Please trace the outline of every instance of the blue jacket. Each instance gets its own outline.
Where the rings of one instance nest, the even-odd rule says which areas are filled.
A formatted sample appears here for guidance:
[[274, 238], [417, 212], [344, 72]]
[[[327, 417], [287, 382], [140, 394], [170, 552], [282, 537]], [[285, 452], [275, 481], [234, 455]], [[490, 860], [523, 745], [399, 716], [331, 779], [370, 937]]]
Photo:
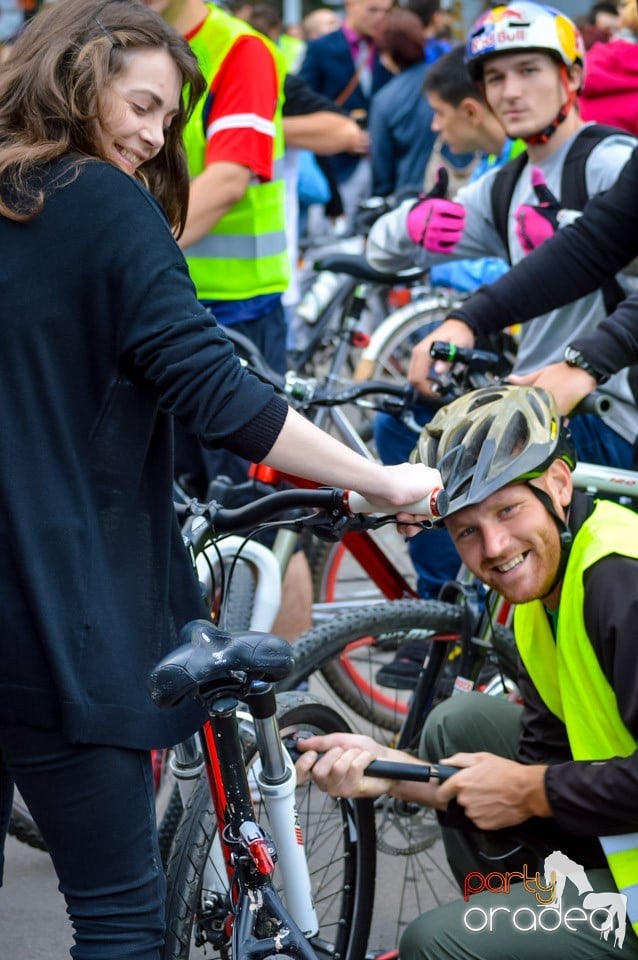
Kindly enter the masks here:
[[[354, 74], [355, 66], [347, 38], [342, 29], [339, 29], [309, 43], [299, 74], [314, 90], [335, 101], [346, 87]], [[331, 156], [331, 165], [338, 182], [342, 182], [349, 177], [359, 160], [358, 156], [346, 153], [341, 153]], [[372, 96], [394, 76], [383, 65], [375, 52], [373, 65], [372, 86]], [[358, 85], [341, 106], [349, 113], [356, 109], [369, 110], [370, 98], [365, 95], [362, 88]]]
[[372, 190], [374, 194], [385, 196], [407, 187], [415, 187], [418, 192], [422, 189], [425, 169], [436, 137], [430, 126], [434, 113], [422, 93], [423, 81], [429, 65], [424, 61], [410, 67], [396, 75], [378, 92], [373, 96], [369, 118], [372, 170]]

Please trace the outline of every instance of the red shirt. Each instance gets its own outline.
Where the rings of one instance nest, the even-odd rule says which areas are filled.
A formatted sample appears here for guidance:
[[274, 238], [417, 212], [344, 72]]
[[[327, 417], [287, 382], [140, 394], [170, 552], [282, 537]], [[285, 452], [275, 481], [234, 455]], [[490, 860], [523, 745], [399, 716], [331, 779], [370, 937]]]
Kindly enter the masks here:
[[[278, 97], [278, 79], [274, 60], [266, 44], [258, 36], [246, 35], [238, 38], [230, 49], [212, 83], [210, 90], [211, 108], [206, 119], [207, 131], [206, 165], [216, 162], [231, 162], [247, 167], [261, 180], [271, 180], [273, 172], [273, 151], [275, 132], [274, 118]], [[199, 26], [185, 37], [190, 40], [199, 30]]]

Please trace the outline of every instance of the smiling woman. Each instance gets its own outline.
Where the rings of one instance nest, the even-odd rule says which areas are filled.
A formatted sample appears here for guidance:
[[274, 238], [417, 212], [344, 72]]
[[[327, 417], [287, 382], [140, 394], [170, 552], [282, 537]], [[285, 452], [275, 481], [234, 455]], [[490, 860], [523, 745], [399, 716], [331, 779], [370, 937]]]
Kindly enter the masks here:
[[180, 627], [207, 614], [176, 519], [172, 499], [172, 433], [174, 419], [207, 446], [218, 446], [324, 485], [356, 488], [385, 513], [422, 498], [440, 477], [422, 465], [382, 466], [356, 454], [308, 422], [241, 366], [227, 337], [198, 300], [176, 237], [185, 220], [189, 183], [181, 137], [188, 115], [205, 87], [193, 52], [158, 14], [131, 0], [60, 0], [30, 21], [0, 72], [0, 411], [0, 767], [0, 865], [14, 782], [36, 822], [52, 858], [75, 930], [74, 960], [159, 960], [164, 934], [164, 881], [155, 822], [153, 774], [149, 750], [181, 742], [202, 724], [201, 708], [192, 700], [169, 712], [154, 705], [146, 681], [158, 661], [177, 646]]
[[76, 166], [85, 157], [108, 160], [142, 181], [161, 202], [175, 231], [181, 231], [188, 199], [188, 174], [182, 143], [182, 131], [195, 102], [203, 93], [204, 83], [195, 58], [186, 42], [159, 17], [138, 5], [119, 1], [82, 3], [73, 0], [44, 9], [17, 41], [0, 79], [0, 133], [4, 146], [0, 151], [0, 179], [9, 170], [18, 200], [13, 203], [7, 193], [0, 194], [0, 213], [17, 220], [28, 220], [40, 210], [44, 199], [40, 178], [32, 175], [43, 162], [73, 155]]
[[123, 68], [108, 85], [99, 98], [100, 127], [102, 134], [102, 144], [105, 156], [126, 172], [134, 176], [143, 164], [156, 157], [164, 144], [165, 137], [179, 110], [182, 82], [177, 65], [165, 49], [143, 49], [124, 54]]

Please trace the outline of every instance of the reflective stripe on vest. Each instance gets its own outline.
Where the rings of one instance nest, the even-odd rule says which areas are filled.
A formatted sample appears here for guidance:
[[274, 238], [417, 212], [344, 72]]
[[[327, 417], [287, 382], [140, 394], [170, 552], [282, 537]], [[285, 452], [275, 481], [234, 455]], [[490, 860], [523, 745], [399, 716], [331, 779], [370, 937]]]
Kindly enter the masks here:
[[[210, 7], [208, 17], [196, 35], [189, 41], [210, 88], [226, 57], [236, 40], [243, 35], [257, 36], [266, 43], [275, 61], [280, 91], [280, 96], [273, 122], [249, 113], [221, 118], [214, 126], [217, 130], [251, 126], [265, 134], [275, 133], [273, 152], [273, 180], [264, 183], [251, 182], [244, 195], [204, 237], [184, 251], [199, 299], [232, 301], [272, 293], [282, 293], [288, 286], [290, 270], [285, 231], [285, 198], [282, 162], [284, 147], [281, 113], [283, 80], [285, 69], [283, 57], [276, 47], [242, 21], [230, 16], [216, 7]], [[206, 135], [204, 111], [209, 98], [204, 95], [197, 105], [186, 127], [184, 138], [191, 179], [205, 170]]]
[[[542, 602], [536, 601], [518, 606], [515, 611], [514, 628], [519, 654], [538, 692], [550, 711], [564, 722], [574, 760], [606, 760], [617, 756], [627, 757], [636, 751], [636, 740], [626, 728], [619, 711], [615, 694], [601, 667], [585, 629], [584, 616], [584, 573], [595, 563], [612, 553], [638, 560], [638, 517], [629, 510], [607, 501], [598, 501], [593, 512], [583, 524], [574, 539], [562, 586], [555, 641]], [[638, 833], [631, 833], [599, 838], [618, 891], [627, 896], [627, 913], [634, 930], [638, 935]]]

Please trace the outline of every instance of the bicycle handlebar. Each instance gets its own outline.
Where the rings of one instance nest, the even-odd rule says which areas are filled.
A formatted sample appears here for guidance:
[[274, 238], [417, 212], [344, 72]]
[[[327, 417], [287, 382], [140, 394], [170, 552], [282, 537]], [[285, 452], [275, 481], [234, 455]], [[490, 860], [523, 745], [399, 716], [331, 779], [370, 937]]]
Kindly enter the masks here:
[[599, 417], [606, 415], [613, 407], [613, 399], [609, 396], [598, 393], [594, 391], [582, 399], [573, 410], [571, 410], [569, 416], [574, 416], [580, 414], [592, 414]]
[[[377, 514], [381, 511], [358, 493], [331, 487], [322, 487], [315, 489], [293, 489], [274, 492], [246, 505], [235, 508], [223, 508], [217, 502], [203, 503], [193, 500], [186, 504], [174, 504], [179, 519], [203, 517], [217, 533], [232, 533], [252, 528], [277, 517], [286, 511], [302, 508], [323, 510], [333, 522], [362, 513]], [[420, 501], [396, 508], [396, 512], [405, 512], [421, 514], [434, 519], [443, 516], [447, 508], [447, 494], [439, 487], [428, 491]]]
[[460, 363], [467, 367], [469, 371], [479, 373], [494, 372], [500, 364], [500, 359], [498, 355], [492, 352], [469, 348], [460, 347], [446, 341], [433, 341], [429, 352], [433, 359], [449, 363]]
[[[440, 487], [434, 487], [426, 496], [419, 500], [400, 507], [401, 512], [426, 515], [433, 518], [441, 518], [445, 515], [449, 506], [449, 495]], [[359, 494], [353, 491], [345, 491], [345, 496], [348, 508], [353, 513], [376, 513], [380, 512], [372, 504]]]
[[[460, 347], [445, 341], [434, 341], [430, 349], [430, 355], [436, 360], [452, 364], [461, 364], [465, 369], [462, 376], [457, 376], [452, 372], [442, 379], [440, 393], [445, 394], [445, 398], [454, 399], [470, 389], [491, 384], [497, 385], [508, 381], [495, 377], [491, 380], [484, 376], [489, 373], [496, 374], [500, 361], [498, 355], [491, 352], [469, 348]], [[601, 417], [609, 413], [613, 406], [613, 399], [609, 396], [594, 391], [580, 401], [568, 416], [591, 414]]]

